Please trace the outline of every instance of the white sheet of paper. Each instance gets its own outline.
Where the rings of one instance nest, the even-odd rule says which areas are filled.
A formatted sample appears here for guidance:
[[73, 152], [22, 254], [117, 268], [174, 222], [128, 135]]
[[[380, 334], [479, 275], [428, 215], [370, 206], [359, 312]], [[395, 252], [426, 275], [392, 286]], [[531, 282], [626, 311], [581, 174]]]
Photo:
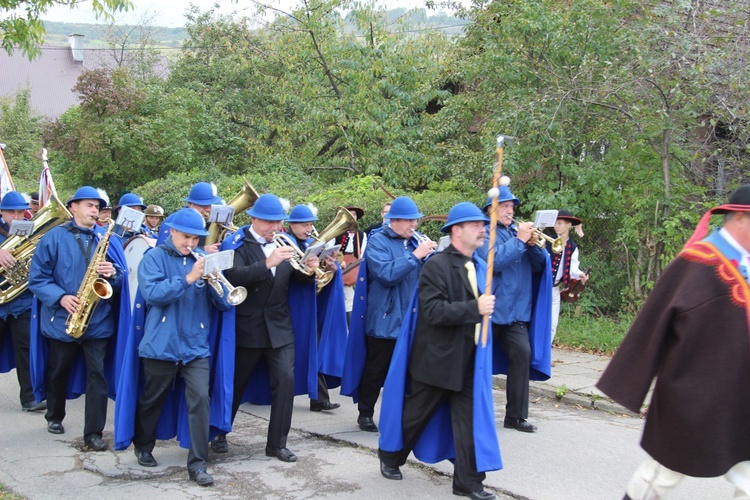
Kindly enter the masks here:
[[556, 221], [558, 213], [558, 210], [537, 210], [534, 215], [534, 227], [538, 229], [543, 229], [549, 227], [553, 227]]
[[129, 231], [139, 231], [145, 218], [145, 214], [130, 207], [125, 206], [120, 209], [116, 220], [116, 224]]
[[211, 205], [211, 209], [208, 220], [210, 222], [214, 222], [222, 224], [229, 225], [232, 223], [234, 214], [234, 207], [230, 205]]
[[29, 220], [15, 220], [11, 222], [8, 233], [9, 236], [17, 235], [23, 237], [32, 235], [34, 223]]
[[217, 269], [223, 271], [232, 267], [233, 266], [234, 250], [226, 250], [224, 251], [204, 255], [205, 261], [204, 269], [206, 273], [210, 273]]

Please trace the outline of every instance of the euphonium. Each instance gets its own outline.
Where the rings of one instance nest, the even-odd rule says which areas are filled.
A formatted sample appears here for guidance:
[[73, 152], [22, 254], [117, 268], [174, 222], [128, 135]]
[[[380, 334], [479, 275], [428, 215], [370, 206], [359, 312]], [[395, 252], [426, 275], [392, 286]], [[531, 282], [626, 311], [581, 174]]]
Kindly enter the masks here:
[[51, 196], [49, 201], [31, 220], [34, 224], [32, 234], [28, 236], [12, 235], [0, 245], [0, 249], [10, 251], [16, 262], [10, 269], [0, 266], [0, 304], [8, 303], [23, 293], [27, 288], [30, 263], [39, 240], [51, 229], [67, 221], [72, 219], [72, 215], [55, 196]]
[[104, 279], [99, 277], [96, 269], [99, 263], [104, 263], [115, 223], [110, 219], [107, 230], [99, 242], [87, 269], [77, 294], [80, 304], [76, 312], [68, 316], [66, 323], [66, 333], [75, 338], [80, 338], [85, 332], [89, 324], [92, 314], [100, 299], [109, 299], [113, 293], [112, 286]]
[[[252, 206], [259, 196], [254, 188], [247, 180], [243, 178], [244, 186], [238, 194], [227, 203], [227, 205], [234, 207], [234, 214], [246, 210]], [[222, 241], [227, 232], [238, 230], [235, 226], [212, 222], [208, 227], [209, 234], [206, 238], [205, 245], [209, 245], [218, 242]]]
[[[331, 240], [348, 231], [358, 231], [358, 223], [355, 217], [344, 207], [338, 207], [334, 218], [330, 224], [319, 233], [313, 228], [312, 237], [318, 242], [324, 243]], [[336, 269], [328, 269], [324, 262], [321, 262], [322, 274], [318, 279], [317, 284], [317, 291], [319, 292], [328, 284], [332, 281], [336, 273]]]

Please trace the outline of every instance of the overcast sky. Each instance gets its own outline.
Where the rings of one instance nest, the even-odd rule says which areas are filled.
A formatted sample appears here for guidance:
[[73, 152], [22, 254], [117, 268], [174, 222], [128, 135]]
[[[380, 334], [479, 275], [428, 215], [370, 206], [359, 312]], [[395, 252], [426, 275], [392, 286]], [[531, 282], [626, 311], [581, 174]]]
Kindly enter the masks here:
[[[203, 11], [208, 11], [217, 0], [131, 0], [136, 8], [125, 13], [116, 13], [117, 24], [137, 24], [146, 17], [153, 17], [153, 26], [178, 27], [185, 25], [185, 19], [184, 15], [190, 3], [197, 6]], [[51, 21], [78, 23], [97, 23], [96, 17], [92, 13], [90, 2], [81, 2], [77, 8], [59, 7], [52, 7], [42, 18]], [[253, 17], [255, 10], [255, 4], [250, 0], [239, 0], [235, 2], [228, 0], [223, 0], [219, 12], [228, 14], [233, 11]], [[425, 0], [377, 0], [382, 4], [392, 8], [405, 7], [409, 8], [424, 7]], [[261, 3], [286, 10], [300, 2], [293, 0], [265, 0]], [[465, 0], [467, 4], [471, 0]]]

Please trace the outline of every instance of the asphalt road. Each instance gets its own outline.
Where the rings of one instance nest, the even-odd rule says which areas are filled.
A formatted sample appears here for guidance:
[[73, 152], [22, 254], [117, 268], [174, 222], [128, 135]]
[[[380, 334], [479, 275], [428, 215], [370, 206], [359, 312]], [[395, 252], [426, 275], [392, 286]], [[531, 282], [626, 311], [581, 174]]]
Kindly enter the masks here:
[[[310, 413], [307, 398], [297, 397], [289, 448], [299, 456], [298, 463], [286, 464], [263, 454], [269, 408], [245, 405], [238, 416], [235, 431], [229, 435], [230, 454], [210, 456], [209, 471], [216, 481], [214, 486], [203, 488], [188, 480], [186, 469], [187, 452], [173, 441], [158, 442], [154, 454], [160, 466], [149, 470], [138, 465], [131, 449], [125, 451], [81, 452], [83, 399], [69, 401], [65, 435], [49, 435], [43, 415], [20, 412], [15, 373], [0, 374], [0, 482], [16, 494], [29, 499], [123, 499], [260, 498], [275, 499], [336, 498], [379, 499], [412, 498], [454, 498], [451, 493], [451, 463], [430, 465], [411, 460], [403, 469], [403, 481], [389, 481], [380, 476], [376, 454], [378, 434], [361, 432], [356, 425], [356, 406], [333, 390], [332, 399], [343, 406], [331, 413]], [[631, 415], [619, 415], [582, 406], [563, 404], [546, 397], [532, 395], [530, 421], [540, 427], [538, 433], [528, 434], [502, 428], [504, 394], [496, 390], [496, 413], [504, 470], [489, 472], [484, 485], [503, 499], [620, 499], [631, 474], [645, 454], [638, 445], [643, 420]], [[702, 480], [689, 478], [681, 485], [674, 498], [701, 499], [732, 498], [732, 487], [722, 478]], [[109, 418], [104, 437], [111, 443], [114, 402], [110, 402]]]

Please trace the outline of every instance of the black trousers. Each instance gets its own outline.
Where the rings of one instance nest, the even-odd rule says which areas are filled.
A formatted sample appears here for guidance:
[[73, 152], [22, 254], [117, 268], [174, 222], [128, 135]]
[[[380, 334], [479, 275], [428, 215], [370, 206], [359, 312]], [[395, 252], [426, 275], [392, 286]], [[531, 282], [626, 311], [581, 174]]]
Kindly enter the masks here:
[[378, 338], [366, 336], [366, 360], [358, 391], [359, 395], [358, 408], [360, 417], [373, 417], [375, 404], [376, 404], [388, 372], [389, 367], [396, 343], [396, 339], [390, 339]]
[[260, 360], [264, 358], [269, 368], [272, 401], [267, 440], [267, 446], [278, 449], [286, 448], [288, 435], [291, 425], [294, 397], [294, 363], [295, 353], [293, 344], [274, 349], [270, 348], [236, 348], [235, 357], [234, 390], [232, 408], [232, 421], [233, 423], [243, 394], [253, 371]]
[[[326, 379], [324, 373], [318, 373], [318, 386], [317, 390], [318, 398], [315, 400], [311, 400], [311, 404], [316, 403], [320, 404], [330, 402], [330, 399]], [[318, 328], [317, 336], [318, 340], [318, 346], [320, 343], [321, 333], [322, 333], [320, 328]]]
[[152, 452], [155, 446], [158, 423], [165, 399], [173, 385], [177, 375], [181, 374], [185, 384], [185, 396], [188, 412], [188, 421], [190, 444], [187, 465], [189, 472], [207, 468], [210, 419], [209, 406], [209, 358], [196, 359], [186, 364], [180, 364], [170, 361], [142, 358], [144, 375], [144, 391], [138, 403], [133, 443], [138, 450]]
[[31, 403], [36, 401], [33, 391], [30, 374], [30, 311], [26, 311], [17, 317], [13, 317], [10, 313], [5, 319], [0, 320], [0, 345], [2, 344], [3, 336], [10, 332], [16, 366], [16, 373], [20, 389], [19, 396], [21, 404]]
[[528, 419], [529, 397], [529, 384], [531, 353], [530, 342], [527, 323], [517, 322], [508, 325], [493, 324], [493, 342], [499, 342], [509, 358], [508, 370], [506, 384], [506, 394], [507, 400], [505, 417]]
[[402, 423], [404, 448], [397, 452], [386, 452], [379, 449], [379, 457], [387, 465], [394, 467], [404, 465], [410, 453], [432, 417], [447, 398], [450, 406], [452, 426], [456, 456], [454, 463], [453, 488], [465, 492], [483, 491], [482, 483], [486, 475], [477, 471], [473, 431], [473, 368], [461, 391], [451, 391], [430, 385], [411, 379], [410, 384], [411, 392], [405, 396]]
[[45, 417], [47, 421], [53, 421], [62, 422], [66, 414], [65, 410], [69, 371], [72, 363], [81, 349], [85, 358], [87, 374], [85, 396], [84, 439], [96, 435], [101, 436], [105, 425], [107, 412], [108, 385], [104, 373], [104, 359], [106, 354], [108, 339], [87, 340], [82, 342], [64, 342], [49, 338], [49, 355], [47, 365], [46, 388], [48, 408]]

